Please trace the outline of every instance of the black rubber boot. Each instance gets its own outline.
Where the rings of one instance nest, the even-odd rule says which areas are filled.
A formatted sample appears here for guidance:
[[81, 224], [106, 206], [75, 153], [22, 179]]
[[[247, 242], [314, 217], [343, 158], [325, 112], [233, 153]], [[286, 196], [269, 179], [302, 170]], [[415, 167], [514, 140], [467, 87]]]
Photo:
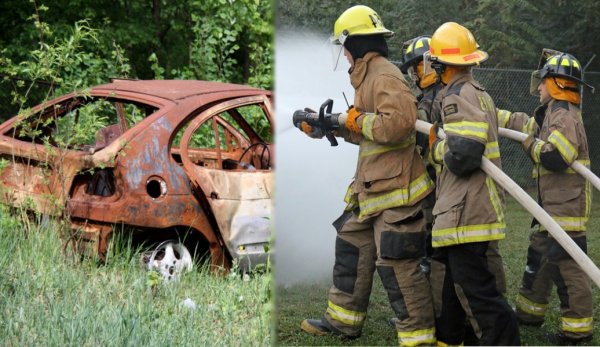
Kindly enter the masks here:
[[529, 326], [538, 327], [542, 326], [544, 322], [543, 316], [541, 320], [530, 320], [523, 317], [516, 308], [512, 307], [513, 311], [515, 314], [520, 325], [524, 325]]
[[326, 319], [322, 318], [323, 319], [306, 319], [301, 322], [301, 329], [307, 333], [317, 336], [323, 336], [331, 334], [337, 336], [347, 339], [355, 339], [361, 336], [359, 335], [351, 335], [345, 334], [340, 331], [332, 326]]
[[591, 335], [579, 338], [566, 337], [563, 333], [559, 332], [560, 333], [549, 334], [547, 335], [548, 341], [554, 345], [563, 346], [576, 346], [583, 343], [587, 343], [591, 341], [594, 335]]

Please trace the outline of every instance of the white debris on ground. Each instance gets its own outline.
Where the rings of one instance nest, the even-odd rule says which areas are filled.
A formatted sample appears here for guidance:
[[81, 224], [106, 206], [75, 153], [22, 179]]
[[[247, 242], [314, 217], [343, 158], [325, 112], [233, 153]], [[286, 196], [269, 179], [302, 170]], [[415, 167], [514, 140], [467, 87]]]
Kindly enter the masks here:
[[187, 308], [194, 310], [197, 308], [196, 304], [191, 298], [187, 298], [181, 302], [180, 305]]

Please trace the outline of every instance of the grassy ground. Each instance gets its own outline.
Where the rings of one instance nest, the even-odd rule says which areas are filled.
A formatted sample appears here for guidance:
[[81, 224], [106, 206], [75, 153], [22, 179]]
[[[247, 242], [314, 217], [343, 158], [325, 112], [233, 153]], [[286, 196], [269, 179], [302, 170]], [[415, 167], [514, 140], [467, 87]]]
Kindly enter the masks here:
[[[92, 260], [80, 260], [62, 255], [62, 243], [54, 223], [29, 223], [9, 215], [5, 207], [0, 205], [0, 302], [0, 346], [206, 346], [210, 345], [241, 346], [262, 346], [271, 344], [271, 331], [270, 274], [258, 275], [243, 279], [235, 274], [222, 277], [211, 275], [204, 268], [187, 274], [177, 282], [162, 283], [140, 267], [139, 254], [123, 243], [111, 254], [107, 265], [99, 265]], [[197, 308], [191, 309], [180, 304], [188, 297], [195, 302]]]
[[[374, 290], [371, 297], [368, 315], [361, 338], [349, 342], [333, 336], [321, 337], [314, 337], [302, 332], [299, 327], [303, 318], [319, 318], [323, 316], [326, 305], [327, 291], [332, 282], [300, 285], [288, 288], [277, 287], [275, 320], [278, 344], [283, 345], [397, 345], [397, 339], [394, 329], [386, 324], [386, 320], [394, 315], [389, 305], [386, 294], [377, 275], [376, 275]], [[507, 198], [507, 238], [501, 242], [501, 252], [504, 259], [508, 290], [507, 296], [510, 304], [514, 307], [514, 301], [517, 294], [525, 264], [531, 216], [512, 198]], [[554, 291], [547, 313], [545, 324], [540, 328], [524, 326], [520, 328], [522, 345], [549, 345], [545, 337], [549, 333], [558, 331], [559, 309], [557, 297]], [[600, 254], [594, 250], [600, 249], [600, 236], [597, 232], [600, 228], [600, 202], [597, 198], [592, 211], [592, 217], [588, 227], [588, 249], [594, 264], [600, 264]], [[594, 307], [600, 305], [600, 289], [593, 283]], [[594, 313], [594, 330], [598, 332], [600, 319], [600, 310], [596, 309]], [[588, 345], [600, 345], [600, 334], [596, 332], [594, 340]]]

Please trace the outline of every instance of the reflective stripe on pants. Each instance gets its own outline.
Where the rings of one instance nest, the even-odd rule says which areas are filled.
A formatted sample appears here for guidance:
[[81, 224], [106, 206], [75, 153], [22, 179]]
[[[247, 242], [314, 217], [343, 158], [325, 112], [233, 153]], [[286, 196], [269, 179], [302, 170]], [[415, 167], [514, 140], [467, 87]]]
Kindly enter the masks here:
[[[361, 333], [372, 287], [374, 271], [377, 268], [393, 308], [399, 320], [396, 327], [399, 333], [405, 334], [400, 343], [408, 346], [420, 343], [435, 343], [429, 338], [434, 328], [433, 310], [429, 284], [423, 273], [418, 269], [424, 250], [417, 256], [402, 259], [403, 253], [399, 252], [396, 256], [388, 253], [394, 250], [388, 249], [386, 257], [382, 257], [380, 251], [380, 238], [387, 233], [386, 237], [394, 242], [394, 235], [412, 234], [425, 236], [425, 221], [420, 210], [420, 203], [415, 206], [398, 208], [385, 211], [379, 215], [359, 222], [355, 214], [342, 225], [338, 233], [336, 244], [336, 259], [334, 269], [334, 283], [329, 292], [329, 304], [325, 316], [329, 323], [344, 334], [357, 335]], [[409, 241], [415, 238], [408, 237], [401, 240]], [[356, 261], [352, 260], [356, 254]]]

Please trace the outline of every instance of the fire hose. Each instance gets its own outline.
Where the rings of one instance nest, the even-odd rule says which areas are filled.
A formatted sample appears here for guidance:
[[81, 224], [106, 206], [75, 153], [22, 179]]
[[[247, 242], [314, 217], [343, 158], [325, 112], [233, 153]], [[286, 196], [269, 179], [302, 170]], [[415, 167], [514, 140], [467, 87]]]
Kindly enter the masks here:
[[[584, 166], [582, 163], [576, 161], [571, 164], [571, 168], [576, 172], [589, 181], [594, 187], [600, 191], [600, 178], [594, 174], [591, 170]], [[513, 130], [505, 128], [499, 128], [499, 135], [506, 137], [519, 142], [523, 142], [527, 138], [527, 134]]]
[[[556, 221], [532, 199], [530, 195], [526, 192], [498, 167], [492, 163], [488, 158], [482, 157], [481, 169], [518, 201], [528, 212], [532, 214], [541, 225], [545, 227], [554, 238], [576, 262], [591, 279], [596, 285], [600, 287], [600, 270], [564, 230], [560, 227]], [[428, 135], [431, 124], [417, 119], [416, 126], [417, 131]], [[445, 138], [444, 131], [440, 129], [437, 134], [441, 138]]]

